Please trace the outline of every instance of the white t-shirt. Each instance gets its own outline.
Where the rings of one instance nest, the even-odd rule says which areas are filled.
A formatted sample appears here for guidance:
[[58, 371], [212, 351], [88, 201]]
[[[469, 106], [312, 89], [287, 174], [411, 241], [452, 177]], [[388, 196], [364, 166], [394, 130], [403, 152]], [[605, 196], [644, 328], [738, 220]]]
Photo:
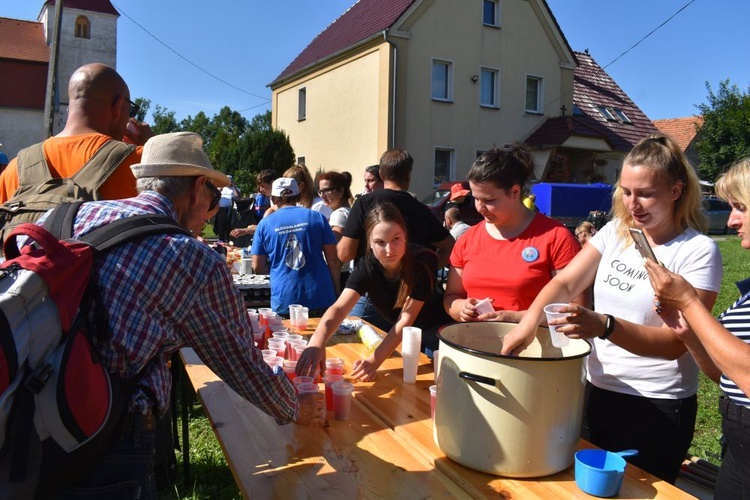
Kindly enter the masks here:
[[[651, 398], [676, 399], [692, 396], [697, 392], [699, 369], [689, 352], [674, 360], [670, 360], [636, 355], [607, 340], [593, 338], [593, 351], [587, 359], [587, 379], [597, 387], [620, 393]], [[618, 221], [612, 221], [595, 234], [589, 242], [602, 254], [594, 283], [595, 310], [641, 325], [662, 327], [664, 322], [653, 311], [654, 294], [642, 258], [632, 242], [628, 247], [615, 235]], [[671, 271], [681, 275], [697, 289], [719, 292], [723, 273], [721, 255], [717, 246], [711, 239], [693, 229], [688, 229], [667, 244], [652, 247], [657, 259]]]
[[[329, 219], [329, 223], [331, 227], [339, 227], [343, 229], [349, 216], [350, 211], [350, 207], [341, 207], [333, 211]], [[353, 269], [353, 261], [349, 261], [342, 264], [342, 272], [351, 272]]]
[[326, 219], [330, 219], [330, 217], [333, 211], [331, 208], [326, 205], [320, 197], [315, 197], [311, 206], [311, 210], [321, 213]]

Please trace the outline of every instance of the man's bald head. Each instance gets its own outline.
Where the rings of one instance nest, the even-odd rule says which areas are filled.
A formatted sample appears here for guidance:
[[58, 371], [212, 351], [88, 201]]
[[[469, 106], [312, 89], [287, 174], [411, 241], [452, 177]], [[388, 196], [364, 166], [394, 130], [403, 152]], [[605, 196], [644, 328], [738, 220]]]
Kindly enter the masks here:
[[68, 116], [65, 128], [59, 135], [73, 135], [96, 132], [121, 140], [124, 136], [129, 117], [130, 97], [129, 89], [123, 78], [112, 67], [99, 63], [92, 63], [80, 67], [71, 76], [68, 87], [69, 102], [68, 107]]
[[129, 93], [128, 88], [123, 78], [112, 68], [106, 65], [99, 63], [91, 63], [83, 66], [77, 69], [71, 76], [68, 87], [68, 94], [70, 102], [82, 100], [100, 100], [111, 101], [119, 95], [123, 95], [129, 99]]

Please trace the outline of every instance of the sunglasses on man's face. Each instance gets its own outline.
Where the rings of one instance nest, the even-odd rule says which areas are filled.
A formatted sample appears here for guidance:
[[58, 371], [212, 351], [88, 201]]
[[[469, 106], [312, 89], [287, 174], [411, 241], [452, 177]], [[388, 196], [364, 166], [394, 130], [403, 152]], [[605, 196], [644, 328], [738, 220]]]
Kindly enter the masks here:
[[221, 191], [214, 185], [210, 182], [207, 181], [205, 184], [211, 194], [212, 198], [211, 202], [209, 206], [208, 211], [209, 212], [213, 211], [218, 205], [221, 198]]
[[129, 104], [129, 115], [131, 118], [135, 118], [138, 113], [140, 109], [138, 105], [129, 99], [127, 99], [120, 95], [119, 95], [115, 97], [115, 98], [112, 102], [113, 106], [120, 98], [124, 98]]

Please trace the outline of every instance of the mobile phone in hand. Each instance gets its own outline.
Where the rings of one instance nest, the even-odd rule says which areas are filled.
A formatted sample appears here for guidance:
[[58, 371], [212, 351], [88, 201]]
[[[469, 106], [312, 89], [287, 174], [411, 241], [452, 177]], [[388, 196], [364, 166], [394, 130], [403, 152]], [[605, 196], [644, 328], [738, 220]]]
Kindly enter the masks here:
[[643, 258], [651, 259], [653, 262], [659, 263], [650, 245], [644, 232], [640, 229], [634, 228], [630, 228], [629, 230], [634, 241], [637, 249]]

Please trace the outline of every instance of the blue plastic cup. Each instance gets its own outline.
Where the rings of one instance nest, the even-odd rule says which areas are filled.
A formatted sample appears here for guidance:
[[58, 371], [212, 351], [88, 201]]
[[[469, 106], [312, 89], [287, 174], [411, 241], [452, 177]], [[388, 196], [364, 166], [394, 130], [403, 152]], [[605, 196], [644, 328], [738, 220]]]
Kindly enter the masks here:
[[622, 485], [626, 463], [620, 454], [598, 449], [585, 449], [575, 453], [575, 478], [577, 486], [586, 493], [600, 497], [611, 497], [618, 494]]

